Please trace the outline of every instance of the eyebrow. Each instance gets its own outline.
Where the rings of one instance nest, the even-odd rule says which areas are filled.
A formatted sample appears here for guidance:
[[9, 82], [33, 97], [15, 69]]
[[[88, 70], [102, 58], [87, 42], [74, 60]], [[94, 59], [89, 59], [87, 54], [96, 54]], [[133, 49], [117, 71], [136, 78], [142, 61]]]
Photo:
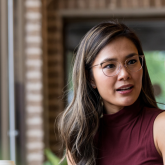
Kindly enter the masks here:
[[[117, 58], [108, 58], [104, 59], [101, 63], [103, 63], [109, 61], [117, 61]], [[132, 53], [128, 55], [124, 58], [126, 59], [131, 57], [135, 55], [139, 55], [136, 53]]]

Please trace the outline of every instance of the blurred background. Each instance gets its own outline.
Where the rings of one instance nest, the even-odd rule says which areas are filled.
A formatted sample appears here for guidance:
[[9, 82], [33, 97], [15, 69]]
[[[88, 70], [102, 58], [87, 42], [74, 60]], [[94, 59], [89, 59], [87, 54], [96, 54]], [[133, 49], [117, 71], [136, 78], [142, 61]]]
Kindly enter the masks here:
[[[165, 103], [165, 5], [165, 0], [0, 0], [0, 159], [10, 159], [15, 160], [16, 165], [44, 165], [49, 155], [45, 156], [45, 149], [50, 149], [52, 153], [60, 157], [63, 155], [63, 151], [55, 124], [55, 119], [70, 101], [72, 97], [72, 90], [64, 97], [63, 92], [71, 87], [69, 80], [71, 73], [73, 53], [85, 33], [93, 26], [103, 21], [112, 20], [118, 20], [125, 23], [136, 32], [141, 41], [147, 60], [147, 64], [153, 85], [156, 98], [158, 102]], [[159, 104], [160, 108], [165, 109], [164, 105]]]

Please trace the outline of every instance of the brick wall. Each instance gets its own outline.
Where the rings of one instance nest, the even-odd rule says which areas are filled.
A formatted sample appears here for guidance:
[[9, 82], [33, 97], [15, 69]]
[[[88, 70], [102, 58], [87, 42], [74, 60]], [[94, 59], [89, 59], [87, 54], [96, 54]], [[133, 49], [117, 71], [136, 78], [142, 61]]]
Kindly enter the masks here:
[[27, 165], [42, 165], [44, 159], [43, 152], [44, 145], [43, 114], [43, 95], [42, 90], [43, 86], [42, 75], [42, 33], [42, 26], [41, 21], [42, 23], [42, 19], [41, 6], [42, 8], [41, 0], [25, 0], [25, 42], [25, 70], [26, 74], [25, 75], [25, 91], [26, 99], [25, 97], [26, 107], [25, 111], [26, 115], [26, 122], [25, 120], [26, 126], [26, 157]]
[[61, 150], [59, 150], [60, 145], [61, 146], [57, 132], [57, 128], [54, 127], [55, 120], [58, 114], [64, 109], [64, 105], [62, 101], [61, 100], [62, 93], [64, 85], [64, 78], [63, 59], [63, 55], [62, 57], [63, 51], [62, 30], [62, 21], [58, 16], [58, 15], [54, 10], [55, 5], [50, 2], [51, 3], [47, 3], [49, 2], [45, 3], [46, 9], [45, 14], [46, 12], [46, 19], [43, 15], [43, 17], [47, 20], [42, 23], [45, 25], [43, 31], [44, 35], [43, 33], [44, 40], [46, 43], [46, 48], [44, 45], [44, 52], [47, 56], [44, 60], [44, 66], [47, 67], [47, 71], [45, 74], [45, 79], [47, 80], [45, 83], [44, 89], [48, 89], [45, 92], [44, 98], [45, 102], [45, 106], [48, 112], [47, 114], [47, 118], [45, 119], [45, 123], [48, 123], [47, 127], [45, 127], [45, 132], [47, 132], [47, 137], [44, 137], [47, 141], [46, 145], [59, 156], [61, 155]]

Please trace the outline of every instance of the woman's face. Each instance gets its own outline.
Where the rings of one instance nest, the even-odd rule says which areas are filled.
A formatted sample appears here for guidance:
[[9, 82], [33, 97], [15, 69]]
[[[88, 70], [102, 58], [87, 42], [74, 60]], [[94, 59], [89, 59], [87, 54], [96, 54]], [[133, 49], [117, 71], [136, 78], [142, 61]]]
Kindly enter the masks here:
[[[134, 103], [137, 99], [140, 93], [142, 85], [142, 81], [143, 71], [142, 69], [136, 72], [132, 72], [127, 70], [124, 66], [125, 61], [128, 57], [127, 56], [131, 54], [138, 54], [138, 51], [136, 47], [132, 41], [124, 37], [120, 37], [115, 39], [102, 49], [94, 61], [93, 65], [99, 64], [103, 62], [107, 59], [111, 59], [112, 58], [122, 64], [122, 66], [119, 73], [113, 77], [109, 77], [105, 76], [100, 65], [96, 66], [92, 68], [93, 72], [93, 81], [91, 81], [93, 88], [97, 88], [103, 101], [105, 109], [106, 109], [107, 113], [112, 114], [117, 112], [125, 106], [128, 106]], [[124, 85], [129, 85], [133, 88], [131, 89], [127, 90], [121, 89], [124, 91], [118, 90]]]

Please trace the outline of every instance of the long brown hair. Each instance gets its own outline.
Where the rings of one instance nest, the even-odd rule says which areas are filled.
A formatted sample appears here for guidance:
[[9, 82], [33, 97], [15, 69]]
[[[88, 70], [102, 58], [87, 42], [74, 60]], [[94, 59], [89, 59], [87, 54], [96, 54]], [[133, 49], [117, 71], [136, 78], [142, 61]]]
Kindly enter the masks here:
[[[74, 64], [72, 77], [73, 89], [73, 98], [71, 103], [67, 107], [60, 117], [59, 124], [59, 129], [61, 137], [66, 148], [66, 153], [69, 151], [71, 157], [74, 162], [79, 165], [91, 165], [95, 164], [95, 151], [93, 141], [99, 125], [99, 119], [102, 113], [103, 108], [100, 99], [100, 95], [97, 89], [92, 88], [90, 81], [92, 76], [92, 72], [90, 68], [99, 52], [109, 43], [116, 38], [122, 36], [127, 38], [131, 40], [135, 45], [140, 56], [144, 54], [139, 40], [135, 33], [131, 30], [124, 24], [117, 22], [111, 21], [102, 23], [92, 28], [85, 36], [82, 40], [78, 48], [76, 55]], [[148, 107], [157, 107], [156, 101], [153, 93], [153, 89], [148, 72], [144, 57], [143, 70], [142, 89], [139, 97], [144, 105]]]

